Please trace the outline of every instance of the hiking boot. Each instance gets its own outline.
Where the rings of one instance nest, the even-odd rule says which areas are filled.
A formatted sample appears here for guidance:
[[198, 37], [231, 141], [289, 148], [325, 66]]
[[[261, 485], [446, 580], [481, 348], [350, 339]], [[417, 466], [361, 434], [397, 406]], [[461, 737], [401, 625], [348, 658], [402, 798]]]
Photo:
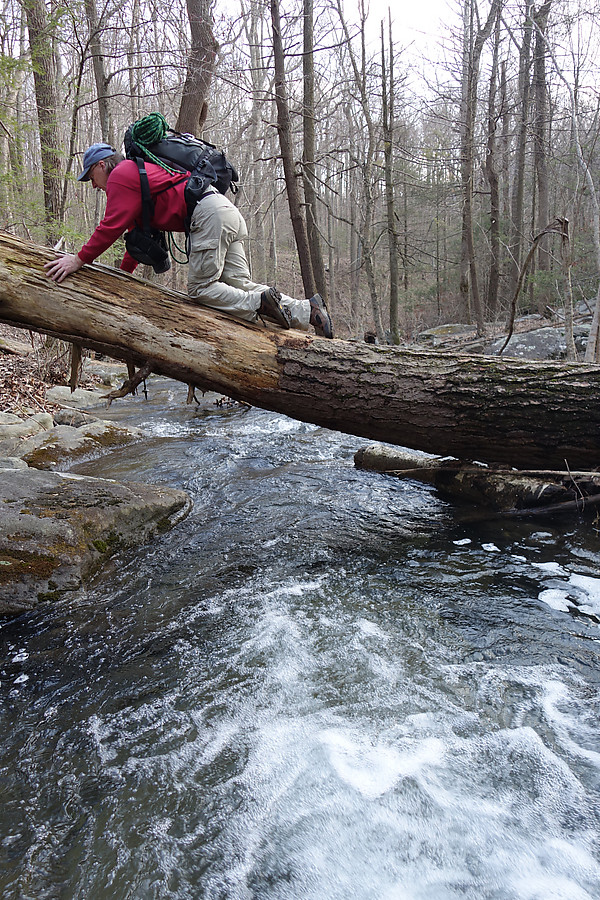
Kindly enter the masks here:
[[259, 317], [269, 319], [275, 322], [281, 327], [285, 329], [291, 328], [291, 315], [288, 310], [280, 304], [281, 295], [274, 287], [270, 287], [261, 293], [261, 303], [257, 312]]
[[331, 319], [321, 295], [317, 293], [309, 300], [310, 306], [310, 324], [314, 327], [316, 335], [327, 338], [333, 338], [333, 327]]

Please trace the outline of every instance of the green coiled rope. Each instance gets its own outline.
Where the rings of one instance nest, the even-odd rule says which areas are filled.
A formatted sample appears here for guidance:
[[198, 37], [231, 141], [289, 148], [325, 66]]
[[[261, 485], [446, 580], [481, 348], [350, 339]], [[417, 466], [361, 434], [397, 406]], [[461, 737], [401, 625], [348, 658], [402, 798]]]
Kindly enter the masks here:
[[136, 121], [131, 127], [131, 135], [136, 144], [141, 148], [148, 159], [161, 167], [170, 174], [175, 174], [179, 171], [171, 167], [158, 157], [153, 154], [148, 148], [164, 139], [167, 133], [170, 129], [164, 116], [159, 112], [153, 112]]

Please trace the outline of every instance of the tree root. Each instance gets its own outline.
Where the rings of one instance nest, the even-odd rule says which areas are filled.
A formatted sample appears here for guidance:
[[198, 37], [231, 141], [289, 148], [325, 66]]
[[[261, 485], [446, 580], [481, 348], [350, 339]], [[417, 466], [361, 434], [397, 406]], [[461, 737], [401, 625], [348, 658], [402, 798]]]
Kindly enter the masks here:
[[[112, 391], [103, 397], [108, 400], [108, 407], [112, 402], [112, 400], [124, 397], [129, 394], [135, 394], [137, 388], [141, 382], [145, 382], [147, 378], [151, 373], [152, 369], [152, 365], [150, 361], [146, 361], [136, 373], [132, 365], [128, 364], [128, 372], [130, 376], [123, 384], [120, 389]], [[144, 385], [144, 391], [146, 395], [146, 389]]]

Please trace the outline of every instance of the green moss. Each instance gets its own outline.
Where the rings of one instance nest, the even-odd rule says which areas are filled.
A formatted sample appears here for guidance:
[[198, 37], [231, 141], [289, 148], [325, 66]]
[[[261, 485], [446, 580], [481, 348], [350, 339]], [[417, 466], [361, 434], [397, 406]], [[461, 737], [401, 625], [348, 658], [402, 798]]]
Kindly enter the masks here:
[[169, 516], [165, 516], [157, 522], [156, 527], [156, 531], [160, 534], [165, 533], [170, 530], [174, 526]]
[[95, 443], [104, 448], [118, 447], [136, 440], [135, 435], [131, 435], [119, 428], [113, 427], [107, 427], [105, 431], [100, 435], [91, 435], [89, 436]]
[[113, 531], [104, 539], [96, 539], [91, 542], [91, 546], [99, 552], [105, 554], [115, 550], [121, 542], [121, 537]]
[[58, 565], [58, 560], [48, 555], [21, 551], [2, 550], [0, 554], [0, 583], [10, 583], [20, 576], [24, 575], [35, 576], [45, 578], [51, 575]]
[[33, 468], [44, 470], [45, 469], [50, 469], [57, 463], [55, 448], [41, 448], [25, 455], [25, 460]]
[[52, 591], [38, 592], [37, 597], [39, 602], [51, 601], [57, 601], [61, 599], [65, 591], [53, 590]]

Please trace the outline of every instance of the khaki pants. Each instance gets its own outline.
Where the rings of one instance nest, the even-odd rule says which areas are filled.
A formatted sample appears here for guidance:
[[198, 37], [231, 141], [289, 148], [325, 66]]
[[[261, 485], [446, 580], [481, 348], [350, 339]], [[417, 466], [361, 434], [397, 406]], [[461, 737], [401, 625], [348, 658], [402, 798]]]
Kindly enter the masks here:
[[[252, 281], [243, 242], [248, 236], [246, 224], [239, 210], [223, 195], [215, 191], [205, 196], [197, 203], [191, 220], [188, 295], [193, 299], [204, 305], [247, 321], [256, 321], [262, 293], [269, 286], [258, 284]], [[309, 328], [310, 306], [308, 300], [297, 300], [282, 294], [281, 304], [288, 309], [292, 317], [292, 327], [304, 330]]]

